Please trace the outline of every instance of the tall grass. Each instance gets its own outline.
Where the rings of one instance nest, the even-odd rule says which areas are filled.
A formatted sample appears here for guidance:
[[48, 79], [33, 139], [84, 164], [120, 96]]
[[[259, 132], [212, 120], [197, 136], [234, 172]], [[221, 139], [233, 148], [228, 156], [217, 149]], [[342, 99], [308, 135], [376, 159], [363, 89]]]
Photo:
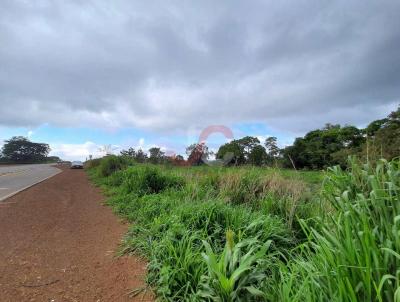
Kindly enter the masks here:
[[[96, 181], [112, 193], [108, 203], [113, 206], [115, 211], [133, 223], [126, 237], [122, 253], [136, 253], [144, 256], [149, 260], [148, 273], [148, 282], [160, 299], [172, 301], [189, 301], [204, 300], [207, 286], [213, 284], [211, 271], [204, 258], [208, 253], [206, 248], [208, 244], [217, 258], [226, 248], [226, 233], [228, 229], [236, 235], [235, 256], [234, 262], [239, 266], [242, 258], [254, 249], [255, 245], [260, 246], [259, 251], [253, 255], [256, 259], [249, 264], [247, 274], [241, 274], [240, 282], [243, 286], [234, 286], [235, 295], [230, 295], [232, 299], [246, 292], [246, 296], [256, 293], [262, 282], [251, 273], [258, 266], [261, 275], [270, 274], [271, 267], [260, 266], [278, 255], [288, 255], [288, 250], [294, 246], [298, 240], [288, 225], [285, 217], [281, 217], [278, 211], [268, 213], [264, 207], [264, 198], [273, 195], [290, 198], [294, 196], [289, 194], [292, 189], [289, 182], [271, 172], [268, 178], [259, 170], [244, 169], [237, 171], [243, 181], [236, 179], [232, 171], [208, 168], [186, 169], [147, 165], [136, 165], [115, 172], [105, 178], [95, 169], [88, 171]], [[265, 242], [269, 242], [268, 249], [261, 248]], [[262, 252], [264, 261], [258, 258]], [[217, 300], [218, 291], [213, 294]], [[236, 188], [237, 184], [241, 188], [242, 192]], [[230, 282], [238, 283], [236, 279]]]
[[362, 166], [352, 161], [350, 171], [344, 171], [337, 167], [331, 169], [328, 177], [325, 182], [323, 196], [336, 210], [336, 214], [325, 221], [320, 221], [320, 230], [310, 227], [303, 221], [303, 226], [309, 238], [309, 242], [302, 246], [302, 253], [296, 257], [282, 270], [279, 300], [290, 301], [298, 301], [302, 300], [315, 301], [399, 301], [400, 295], [399, 283], [400, 267], [400, 229], [399, 225], [400, 217], [400, 170], [398, 161], [389, 162], [382, 160], [374, 167], [367, 165]]
[[127, 159], [128, 158], [113, 155], [109, 155], [100, 160], [100, 162], [99, 163], [97, 159], [89, 161], [92, 165], [97, 165], [98, 167], [98, 172], [100, 176], [105, 177], [109, 176], [116, 172], [125, 168], [129, 165], [132, 164], [131, 160]]
[[88, 172], [96, 182], [104, 187], [110, 196], [109, 203], [115, 211], [133, 223], [125, 239], [122, 253], [134, 253], [142, 255], [148, 259], [148, 282], [160, 300], [171, 301], [399, 301], [400, 222], [400, 169], [398, 161], [389, 162], [381, 161], [377, 166], [361, 165], [353, 161], [348, 171], [335, 167], [327, 171], [322, 190], [317, 180], [322, 181], [320, 174], [290, 172], [255, 168], [226, 169], [205, 167], [189, 168], [176, 168], [146, 165], [136, 165], [116, 171], [105, 177], [99, 171], [101, 164]]

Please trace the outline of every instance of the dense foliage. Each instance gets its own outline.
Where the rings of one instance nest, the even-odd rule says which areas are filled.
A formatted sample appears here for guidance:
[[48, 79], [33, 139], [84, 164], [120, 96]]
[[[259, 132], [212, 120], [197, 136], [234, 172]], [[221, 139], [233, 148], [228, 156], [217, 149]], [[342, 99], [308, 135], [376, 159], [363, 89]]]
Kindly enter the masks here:
[[113, 155], [109, 155], [100, 160], [98, 159], [92, 160], [87, 163], [90, 166], [97, 166], [99, 174], [104, 177], [110, 176], [110, 175], [127, 167], [130, 163], [131, 162], [124, 157], [121, 157]]
[[370, 124], [366, 129], [368, 135], [368, 139], [364, 147], [364, 154], [373, 159], [378, 157], [379, 158], [384, 158], [391, 159], [400, 156], [400, 107], [397, 111], [393, 112], [385, 119], [376, 121]]
[[32, 163], [43, 162], [47, 160], [57, 160], [57, 158], [47, 158], [48, 153], [50, 152], [50, 148], [48, 144], [31, 142], [30, 140], [24, 137], [18, 136], [5, 141], [5, 143], [2, 148], [1, 153], [3, 161], [15, 163]]
[[297, 138], [292, 146], [286, 147], [282, 152], [282, 159], [285, 166], [289, 167], [293, 165], [297, 168], [321, 169], [330, 166], [338, 164], [346, 168], [348, 156], [352, 155], [369, 162], [370, 161], [375, 162], [381, 158], [386, 158], [390, 160], [400, 156], [400, 106], [396, 111], [391, 113], [387, 118], [371, 122], [365, 129], [359, 129], [353, 126], [327, 125], [322, 129], [315, 130], [308, 133], [302, 138]]
[[322, 129], [315, 130], [308, 133], [302, 138], [297, 138], [292, 146], [288, 147], [283, 151], [284, 157], [292, 158], [296, 168], [304, 168], [321, 169], [331, 165], [337, 163], [337, 155], [341, 150], [348, 149], [355, 151], [359, 151], [365, 140], [361, 130], [353, 126], [348, 126], [342, 127], [339, 125], [327, 125]]
[[251, 136], [247, 136], [240, 139], [234, 140], [220, 147], [217, 154], [217, 158], [221, 159], [225, 157], [226, 153], [233, 153], [232, 163], [236, 165], [240, 164], [251, 163], [262, 163], [265, 159], [266, 152], [264, 147], [260, 145], [259, 139]]
[[215, 168], [208, 167], [182, 168], [148, 165], [134, 165], [113, 173], [107, 177], [100, 176], [99, 168], [92, 168], [89, 172], [93, 179], [107, 190], [111, 197], [109, 201], [117, 213], [134, 223], [125, 239], [123, 252], [133, 252], [146, 256], [149, 261], [148, 282], [160, 299], [170, 301], [398, 301], [400, 281], [399, 277], [400, 251], [399, 231], [400, 203], [400, 165], [398, 161], [379, 161], [376, 166], [357, 164], [354, 159], [347, 170], [342, 170], [339, 166], [329, 169], [321, 190], [322, 175], [314, 172], [295, 172], [253, 168]]

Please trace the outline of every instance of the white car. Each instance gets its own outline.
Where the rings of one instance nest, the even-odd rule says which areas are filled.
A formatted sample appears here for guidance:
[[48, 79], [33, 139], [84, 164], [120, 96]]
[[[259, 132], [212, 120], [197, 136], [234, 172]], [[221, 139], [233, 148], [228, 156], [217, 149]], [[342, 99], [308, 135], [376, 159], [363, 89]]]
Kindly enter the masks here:
[[80, 161], [74, 161], [71, 163], [71, 167], [69, 168], [74, 169], [82, 169], [83, 167], [83, 163]]

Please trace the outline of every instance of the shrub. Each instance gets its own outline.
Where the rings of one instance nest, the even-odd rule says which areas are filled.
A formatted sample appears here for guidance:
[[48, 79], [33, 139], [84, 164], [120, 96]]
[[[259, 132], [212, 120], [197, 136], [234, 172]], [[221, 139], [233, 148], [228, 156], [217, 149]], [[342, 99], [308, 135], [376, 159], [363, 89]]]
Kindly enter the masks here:
[[170, 188], [174, 188], [177, 189], [183, 187], [185, 181], [180, 177], [170, 174], [162, 173], [159, 168], [146, 166], [146, 167], [126, 169], [125, 174], [125, 180], [123, 184], [126, 193], [134, 192], [139, 195], [152, 194], [156, 194]]
[[115, 172], [120, 170], [127, 166], [129, 164], [126, 158], [121, 157], [113, 155], [111, 155], [105, 157], [101, 159], [99, 166], [98, 165], [99, 170], [98, 170], [101, 176], [105, 177], [109, 176]]
[[92, 159], [85, 162], [84, 166], [86, 169], [90, 169], [98, 167], [100, 164], [102, 159], [100, 158], [95, 158], [97, 159]]

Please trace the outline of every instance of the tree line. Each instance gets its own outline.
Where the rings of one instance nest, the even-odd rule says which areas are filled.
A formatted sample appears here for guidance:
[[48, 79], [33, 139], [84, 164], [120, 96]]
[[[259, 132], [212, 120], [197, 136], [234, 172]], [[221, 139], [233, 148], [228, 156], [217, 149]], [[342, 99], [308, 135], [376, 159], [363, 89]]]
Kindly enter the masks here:
[[355, 156], [365, 161], [375, 161], [380, 158], [392, 159], [400, 155], [400, 107], [395, 111], [390, 113], [386, 118], [373, 121], [365, 128], [359, 128], [350, 125], [326, 124], [323, 128], [310, 131], [302, 137], [296, 138], [292, 145], [280, 148], [276, 137], [268, 137], [262, 142], [256, 137], [248, 136], [233, 140], [219, 147], [218, 151], [214, 155], [205, 144], [192, 144], [186, 148], [187, 161], [182, 155], [166, 156], [159, 147], [150, 148], [148, 154], [142, 150], [129, 149], [121, 151], [121, 155], [130, 157], [138, 162], [163, 163], [172, 163], [178, 165], [200, 165], [213, 154], [217, 160], [223, 160], [229, 154], [230, 161], [226, 164], [233, 165], [278, 166], [279, 167], [301, 169], [323, 169], [329, 166], [338, 165], [346, 167], [348, 156]]
[[[386, 118], [373, 121], [365, 128], [360, 129], [354, 126], [344, 126], [328, 124], [323, 128], [308, 132], [304, 137], [295, 139], [293, 145], [283, 149], [281, 153], [282, 159], [286, 167], [292, 164], [297, 168], [321, 169], [328, 166], [339, 165], [345, 168], [348, 156], [355, 156], [366, 162], [373, 162], [381, 158], [390, 160], [396, 157], [400, 156], [400, 107], [395, 111], [390, 113]], [[293, 163], [289, 162], [291, 158]]]

